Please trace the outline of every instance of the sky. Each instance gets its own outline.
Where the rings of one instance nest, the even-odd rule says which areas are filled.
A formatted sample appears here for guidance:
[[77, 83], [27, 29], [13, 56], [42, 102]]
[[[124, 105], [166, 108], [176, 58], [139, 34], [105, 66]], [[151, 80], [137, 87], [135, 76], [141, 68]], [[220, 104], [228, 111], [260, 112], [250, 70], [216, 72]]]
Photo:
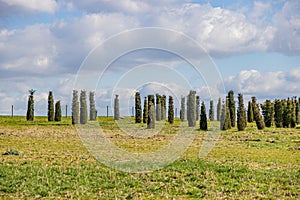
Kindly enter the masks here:
[[30, 0], [0, 0], [0, 115], [7, 115], [11, 113], [12, 104], [16, 115], [25, 115], [29, 88], [35, 89], [35, 115], [47, 115], [47, 99], [49, 91], [53, 91], [55, 101], [60, 100], [63, 107], [71, 103], [73, 89], [80, 90], [95, 91], [97, 108], [100, 116], [105, 114], [107, 104], [111, 109], [115, 93], [119, 95], [122, 115], [130, 114], [134, 101], [134, 93], [139, 90], [143, 97], [148, 94], [160, 93], [175, 96], [175, 107], [179, 107], [180, 96], [187, 96], [189, 89], [194, 89], [204, 102], [221, 97], [230, 90], [244, 95], [244, 102], [250, 100], [251, 96], [256, 96], [261, 103], [266, 99], [285, 98], [300, 95], [300, 0], [268, 0], [262, 1], [234, 0], [158, 0], [144, 1], [124, 0], [120, 1], [96, 0]]

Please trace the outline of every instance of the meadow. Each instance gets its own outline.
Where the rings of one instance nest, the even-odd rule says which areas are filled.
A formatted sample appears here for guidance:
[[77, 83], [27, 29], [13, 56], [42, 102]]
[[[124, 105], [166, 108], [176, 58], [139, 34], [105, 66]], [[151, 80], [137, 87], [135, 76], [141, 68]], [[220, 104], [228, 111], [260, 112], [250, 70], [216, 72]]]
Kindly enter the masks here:
[[[0, 121], [0, 198], [7, 199], [134, 199], [271, 199], [300, 199], [300, 127], [292, 128], [267, 128], [258, 131], [254, 123], [248, 124], [246, 130], [238, 132], [236, 128], [221, 132], [221, 135], [212, 150], [205, 158], [199, 159], [198, 155], [204, 136], [205, 132], [199, 130], [193, 142], [184, 154], [173, 163], [160, 170], [142, 173], [127, 173], [110, 168], [94, 159], [82, 143], [70, 118], [63, 117], [61, 122], [48, 122], [46, 117], [36, 117], [34, 122], [27, 122], [25, 117], [9, 117], [1, 116]], [[129, 151], [147, 152], [160, 148], [168, 143], [180, 125], [180, 121], [176, 119], [174, 125], [165, 125], [160, 133], [150, 138], [134, 138], [121, 132], [112, 117], [98, 117], [98, 121], [105, 133], [113, 143]], [[17, 150], [20, 155], [2, 155], [9, 150]]]

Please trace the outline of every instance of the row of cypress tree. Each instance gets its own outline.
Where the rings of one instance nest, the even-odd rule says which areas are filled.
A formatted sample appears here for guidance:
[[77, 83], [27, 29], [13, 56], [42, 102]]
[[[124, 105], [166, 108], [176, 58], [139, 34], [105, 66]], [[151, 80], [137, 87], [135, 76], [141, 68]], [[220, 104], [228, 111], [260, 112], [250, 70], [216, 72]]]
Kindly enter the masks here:
[[[80, 97], [78, 101], [78, 91], [74, 90], [73, 90], [72, 109], [72, 124], [86, 124], [88, 120], [87, 102], [86, 91], [87, 90], [81, 90]], [[95, 104], [95, 101], [94, 92], [91, 91], [89, 94], [90, 110], [89, 120], [94, 121], [96, 120], [97, 116], [97, 112]]]
[[[135, 92], [135, 122], [138, 123], [147, 123], [147, 128], [155, 128], [155, 121], [167, 120], [166, 119], [167, 115], [166, 110], [167, 112], [166, 105], [166, 99], [167, 99], [165, 95], [156, 94], [154, 99], [154, 95], [148, 95], [148, 96], [144, 98], [144, 106], [142, 111], [141, 98], [141, 97], [139, 92]], [[173, 100], [172, 96], [169, 96], [168, 105], [168, 121], [170, 124], [174, 123], [174, 111]]]
[[[48, 117], [48, 121], [61, 121], [61, 110], [60, 101], [57, 101], [55, 104], [55, 110], [54, 107], [54, 102], [53, 95], [52, 91], [49, 91], [48, 100], [48, 111], [47, 115]], [[34, 121], [34, 93], [37, 91], [32, 89], [30, 91], [29, 89], [28, 103], [26, 117], [27, 121]]]
[[55, 110], [54, 107], [54, 102], [53, 95], [52, 91], [49, 91], [48, 100], [48, 121], [61, 121], [61, 108], [60, 101], [57, 101], [55, 104]]

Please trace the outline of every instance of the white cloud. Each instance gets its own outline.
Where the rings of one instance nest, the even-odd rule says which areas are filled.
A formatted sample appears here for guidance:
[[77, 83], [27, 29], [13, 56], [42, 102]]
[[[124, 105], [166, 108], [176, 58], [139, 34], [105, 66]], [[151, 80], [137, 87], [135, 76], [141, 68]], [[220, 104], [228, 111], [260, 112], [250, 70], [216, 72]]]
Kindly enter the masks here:
[[245, 70], [241, 71], [235, 76], [228, 77], [224, 80], [225, 86], [227, 90], [233, 90], [237, 93], [241, 93], [247, 96], [256, 96], [263, 99], [268, 98], [283, 98], [295, 96], [300, 96], [300, 81], [299, 77], [300, 71], [300, 67], [291, 70], [287, 72], [280, 71], [272, 72], [260, 72], [256, 70]]
[[300, 53], [300, 14], [299, 9], [300, 11], [300, 2], [298, 1], [286, 1], [283, 7], [279, 12], [274, 15], [273, 20], [273, 25], [276, 30], [274, 39], [270, 45], [270, 50], [282, 52], [289, 55], [299, 55]]
[[54, 0], [29, 0], [31, 1], [25, 0], [0, 0], [5, 3], [10, 7], [15, 7], [20, 8], [25, 10], [43, 12], [49, 13], [53, 13], [57, 10], [58, 6], [57, 2]]

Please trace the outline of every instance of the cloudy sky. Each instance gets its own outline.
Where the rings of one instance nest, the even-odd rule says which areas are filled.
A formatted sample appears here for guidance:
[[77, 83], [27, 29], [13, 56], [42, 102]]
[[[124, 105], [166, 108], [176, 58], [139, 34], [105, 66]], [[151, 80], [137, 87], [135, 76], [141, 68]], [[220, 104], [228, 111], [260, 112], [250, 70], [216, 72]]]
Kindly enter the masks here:
[[[25, 116], [27, 103], [28, 90], [32, 88], [37, 90], [35, 97], [36, 115], [47, 115], [47, 97], [49, 90], [53, 91], [55, 100], [61, 100], [62, 105], [70, 104], [73, 87], [79, 90], [78, 80], [82, 74], [91, 80], [97, 74], [97, 82], [84, 89], [96, 91], [97, 104], [100, 115], [105, 113], [105, 105], [111, 106], [111, 100], [115, 94], [119, 94], [123, 107], [122, 114], [126, 113], [132, 105], [132, 95], [137, 89], [146, 94], [158, 92], [177, 96], [186, 95], [189, 89], [195, 89], [203, 100], [222, 95], [223, 91], [233, 89], [235, 93], [243, 92], [246, 102], [252, 95], [262, 99], [285, 98], [291, 96], [300, 96], [300, 0], [268, 0], [264, 1], [232, 0], [154, 0], [144, 1], [124, 0], [120, 1], [108, 0], [30, 0], [0, 0], [0, 114], [10, 114], [11, 105], [14, 105], [16, 114]], [[196, 54], [184, 39], [188, 38], [203, 49], [199, 56], [200, 61], [203, 51], [211, 61], [205, 69], [209, 71], [217, 71], [222, 79], [216, 77], [216, 87], [207, 84], [205, 77], [196, 76], [191, 65], [174, 52], [186, 52], [191, 58], [196, 59]], [[139, 47], [144, 39], [157, 38], [156, 45], [165, 45], [172, 40], [179, 47], [174, 51], [167, 49], [141, 49], [129, 52], [125, 55], [115, 55], [119, 50], [129, 46], [135, 48]], [[130, 31], [149, 27], [161, 28], [170, 32], [169, 38], [166, 32], [160, 36], [146, 32], [144, 38], [133, 34], [125, 38], [126, 34]], [[101, 76], [104, 65], [85, 74], [81, 69], [88, 64], [102, 64], [104, 55], [114, 55], [115, 59]], [[100, 53], [100, 47], [106, 47], [104, 52], [96, 58], [91, 58], [92, 51]], [[123, 38], [120, 43], [115, 42], [121, 34]], [[129, 81], [139, 76], [142, 81]]]

